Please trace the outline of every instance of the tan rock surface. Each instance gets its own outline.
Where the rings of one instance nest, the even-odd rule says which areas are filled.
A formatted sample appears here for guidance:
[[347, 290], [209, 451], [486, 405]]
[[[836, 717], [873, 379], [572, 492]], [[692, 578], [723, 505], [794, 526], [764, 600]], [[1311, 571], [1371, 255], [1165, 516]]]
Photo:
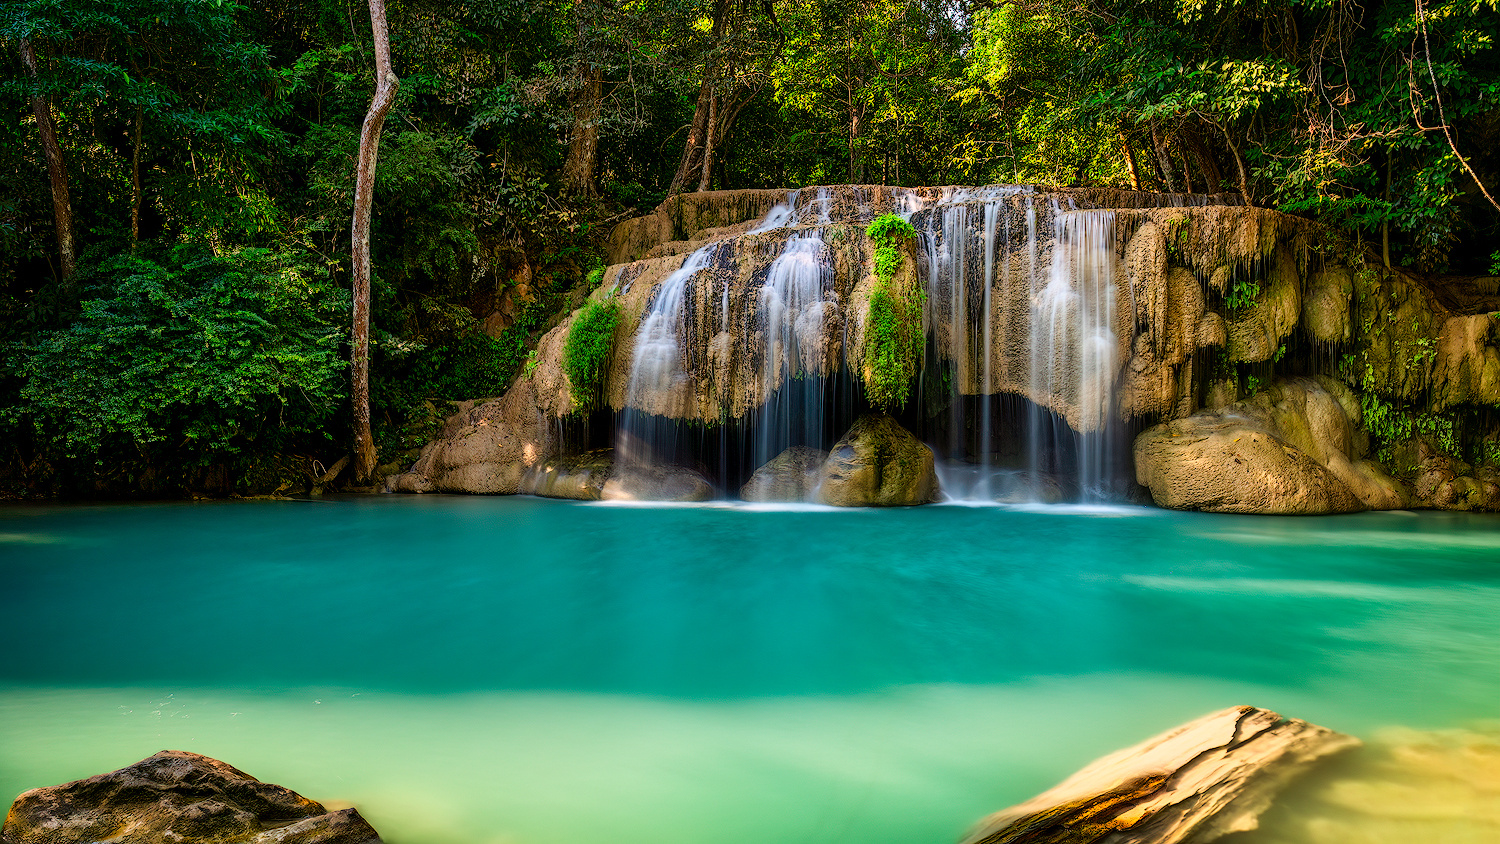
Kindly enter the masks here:
[[1187, 844], [1204, 844], [1232, 833], [1255, 829], [1258, 817], [1287, 783], [1319, 761], [1358, 745], [1355, 739], [1309, 723], [1248, 705], [1218, 711], [1094, 762], [1054, 788], [1030, 800], [986, 818], [962, 844]]

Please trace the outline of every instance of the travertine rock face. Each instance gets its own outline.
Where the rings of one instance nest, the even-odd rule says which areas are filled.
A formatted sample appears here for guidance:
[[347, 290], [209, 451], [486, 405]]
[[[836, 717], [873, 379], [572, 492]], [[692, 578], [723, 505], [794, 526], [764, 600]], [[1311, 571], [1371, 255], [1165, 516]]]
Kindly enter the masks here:
[[1094, 762], [1054, 788], [1026, 802], [986, 818], [963, 844], [1188, 844], [1205, 844], [1229, 834], [1255, 829], [1259, 817], [1288, 782], [1323, 759], [1358, 745], [1357, 739], [1296, 719], [1288, 719], [1268, 710], [1243, 705], [1216, 712]]
[[118, 771], [62, 785], [25, 791], [12, 805], [0, 835], [2, 844], [93, 844], [106, 841], [127, 844], [380, 844], [379, 836], [353, 808], [334, 812], [281, 786], [261, 782], [223, 762], [193, 753], [167, 750]]
[[1315, 340], [1325, 343], [1339, 343], [1349, 341], [1352, 337], [1351, 303], [1353, 284], [1351, 271], [1342, 267], [1332, 266], [1312, 274], [1309, 280], [1307, 293], [1303, 300], [1302, 323]]
[[1170, 508], [1243, 513], [1314, 514], [1400, 508], [1409, 504], [1409, 493], [1375, 464], [1362, 459], [1366, 445], [1359, 433], [1359, 404], [1350, 391], [1336, 380], [1299, 378], [1281, 381], [1250, 399], [1216, 410], [1207, 410], [1151, 428], [1136, 438], [1135, 451], [1137, 481], [1149, 489], [1157, 505]]
[[829, 453], [820, 449], [803, 446], [792, 446], [756, 470], [741, 489], [740, 494], [743, 500], [754, 502], [808, 502], [816, 488], [818, 473]]
[[819, 502], [836, 506], [901, 506], [927, 504], [935, 500], [938, 488], [932, 451], [890, 417], [883, 415], [866, 415], [860, 417], [846, 434], [833, 447], [818, 473], [817, 494]]

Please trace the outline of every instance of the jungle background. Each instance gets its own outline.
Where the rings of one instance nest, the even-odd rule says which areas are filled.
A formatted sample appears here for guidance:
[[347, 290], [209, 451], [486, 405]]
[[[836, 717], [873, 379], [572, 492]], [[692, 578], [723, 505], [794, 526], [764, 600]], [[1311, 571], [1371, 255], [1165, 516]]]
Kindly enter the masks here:
[[[375, 261], [371, 398], [380, 462], [397, 463], [427, 436], [445, 401], [496, 395], [526, 363], [529, 344], [584, 299], [611, 226], [679, 192], [842, 183], [918, 185], [1028, 183], [1241, 194], [1248, 202], [1319, 220], [1365, 259], [1427, 277], [1500, 275], [1500, 0], [1357, 2], [1350, 0], [972, 0], [393, 0], [387, 8], [398, 96], [381, 138], [371, 239]], [[375, 87], [369, 9], [358, 0], [12, 0], [0, 7], [0, 495], [160, 496], [270, 493], [316, 487], [349, 451], [350, 224], [360, 128]]]

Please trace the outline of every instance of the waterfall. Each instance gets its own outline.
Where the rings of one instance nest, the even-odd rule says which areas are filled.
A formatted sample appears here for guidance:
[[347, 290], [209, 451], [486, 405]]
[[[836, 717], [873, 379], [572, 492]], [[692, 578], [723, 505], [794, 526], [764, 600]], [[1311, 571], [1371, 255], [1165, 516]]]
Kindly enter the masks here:
[[782, 252], [770, 266], [758, 296], [759, 309], [756, 324], [762, 326], [764, 351], [760, 367], [760, 378], [765, 402], [758, 414], [753, 449], [756, 466], [766, 463], [790, 445], [822, 445], [824, 417], [823, 378], [829, 318], [839, 304], [831, 288], [831, 267], [824, 243], [822, 227], [790, 236]]
[[616, 446], [619, 462], [626, 468], [643, 466], [674, 450], [675, 423], [647, 413], [648, 408], [658, 410], [681, 395], [688, 375], [683, 369], [681, 331], [690, 288], [695, 278], [713, 265], [715, 256], [726, 244], [720, 241], [702, 246], [687, 256], [680, 268], [669, 275], [659, 285], [650, 305], [642, 315], [635, 339], [620, 434]]
[[1114, 265], [1116, 260], [1114, 212], [1105, 210], [1069, 211], [1054, 210], [1052, 260], [1046, 273], [1034, 275], [1029, 346], [1031, 350], [1031, 394], [1036, 402], [1050, 398], [1054, 408], [1074, 420], [1071, 427], [1039, 404], [1030, 410], [1030, 468], [1034, 474], [1064, 468], [1062, 453], [1071, 453], [1082, 500], [1095, 501], [1108, 497], [1111, 485], [1113, 385], [1119, 366], [1115, 319]]
[[[1119, 260], [1114, 211], [1075, 210], [1072, 197], [1051, 198], [1027, 186], [1001, 186], [922, 193], [898, 190], [879, 199], [825, 188], [793, 190], [745, 232], [759, 239], [715, 241], [694, 251], [658, 285], [635, 336], [617, 449], [622, 467], [678, 460], [679, 419], [696, 418], [683, 403], [703, 398], [696, 362], [689, 372], [684, 333], [689, 322], [719, 335], [713, 346], [719, 378], [729, 373], [757, 397], [748, 412], [699, 429], [700, 447], [716, 437], [718, 466], [754, 470], [793, 445], [827, 447], [835, 411], [828, 408], [842, 316], [834, 256], [824, 236], [851, 212], [860, 218], [892, 209], [911, 220], [918, 233], [917, 272], [928, 297], [922, 318], [932, 353], [915, 403], [901, 418], [929, 427], [944, 458], [942, 486], [950, 497], [977, 501], [1058, 500], [1064, 482], [1086, 502], [1112, 494], [1114, 387], [1121, 355], [1116, 334], [1115, 265]], [[728, 268], [754, 254], [766, 270], [739, 276]]]

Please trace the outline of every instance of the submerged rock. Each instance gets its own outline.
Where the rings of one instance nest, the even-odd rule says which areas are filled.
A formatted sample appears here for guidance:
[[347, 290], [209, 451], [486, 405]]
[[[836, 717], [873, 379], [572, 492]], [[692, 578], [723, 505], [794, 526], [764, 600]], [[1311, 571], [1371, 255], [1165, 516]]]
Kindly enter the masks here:
[[930, 503], [936, 499], [938, 487], [932, 451], [892, 418], [885, 415], [865, 415], [858, 418], [849, 431], [833, 447], [818, 473], [818, 501], [836, 506], [904, 506]]
[[1149, 489], [1157, 505], [1174, 509], [1273, 514], [1319, 514], [1402, 508], [1410, 502], [1408, 492], [1377, 465], [1362, 459], [1366, 445], [1359, 431], [1360, 412], [1358, 402], [1347, 388], [1330, 378], [1296, 378], [1280, 381], [1248, 400], [1162, 424], [1143, 432], [1135, 441], [1136, 481]]
[[792, 446], [757, 469], [742, 487], [740, 493], [743, 500], [753, 502], [802, 502], [810, 500], [817, 485], [819, 470], [828, 457], [829, 452], [806, 446]]
[[601, 488], [601, 500], [689, 502], [713, 500], [716, 490], [702, 473], [685, 467], [666, 465], [640, 465], [622, 466], [617, 464], [615, 470]]
[[218, 760], [188, 752], [167, 750], [120, 770], [61, 785], [25, 791], [12, 805], [0, 834], [2, 844], [89, 844], [106, 841], [134, 844], [379, 844], [379, 834], [352, 808], [330, 812], [324, 806], [277, 785], [264, 783]]
[[1256, 828], [1258, 818], [1287, 783], [1322, 759], [1358, 745], [1358, 740], [1322, 727], [1250, 706], [1238, 706], [1216, 712], [1096, 761], [1052, 789], [1028, 801], [986, 818], [963, 844], [1085, 844], [1108, 841], [1112, 844], [1198, 844]]
[[604, 449], [581, 454], [558, 456], [543, 461], [527, 470], [520, 484], [520, 492], [544, 497], [580, 500], [600, 500], [605, 485], [614, 472], [614, 449]]

